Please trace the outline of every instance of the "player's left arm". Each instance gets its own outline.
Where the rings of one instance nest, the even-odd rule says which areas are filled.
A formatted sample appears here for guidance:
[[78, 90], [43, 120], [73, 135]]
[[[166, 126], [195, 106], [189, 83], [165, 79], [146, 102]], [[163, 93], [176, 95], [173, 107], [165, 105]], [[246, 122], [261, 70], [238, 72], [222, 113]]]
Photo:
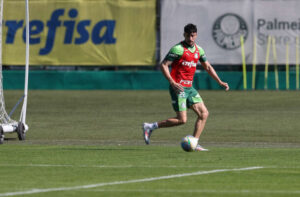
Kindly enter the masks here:
[[224, 87], [227, 92], [229, 89], [229, 87], [228, 83], [222, 81], [217, 74], [215, 70], [212, 66], [208, 61], [204, 61], [203, 63], [201, 60], [201, 64], [208, 73], [214, 80], [218, 82], [220, 86]]
[[228, 83], [222, 81], [217, 74], [215, 70], [212, 66], [207, 60], [205, 53], [203, 49], [197, 45], [200, 55], [200, 59], [199, 60], [204, 69], [205, 69], [212, 78], [218, 82], [220, 86], [224, 87], [227, 92], [229, 90], [229, 86]]

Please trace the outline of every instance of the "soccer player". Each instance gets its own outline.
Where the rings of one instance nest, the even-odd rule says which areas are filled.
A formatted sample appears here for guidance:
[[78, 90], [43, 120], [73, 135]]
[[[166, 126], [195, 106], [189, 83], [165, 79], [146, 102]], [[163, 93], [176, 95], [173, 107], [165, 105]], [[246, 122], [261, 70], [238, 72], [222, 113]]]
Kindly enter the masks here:
[[[202, 99], [197, 90], [192, 87], [193, 80], [198, 60], [211, 77], [218, 82], [220, 86], [224, 87], [227, 92], [229, 89], [229, 85], [221, 80], [212, 66], [207, 60], [203, 49], [195, 43], [197, 36], [197, 27], [193, 24], [187, 24], [184, 28], [184, 40], [172, 47], [160, 65], [161, 71], [170, 84], [169, 90], [172, 100], [173, 109], [175, 110], [177, 116], [162, 121], [150, 123], [143, 123], [143, 134], [146, 145], [150, 143], [150, 137], [154, 129], [176, 126], [184, 124], [187, 122], [187, 108], [191, 108], [198, 116], [195, 125], [193, 136], [198, 140], [205, 126], [209, 113]], [[197, 151], [208, 151], [198, 144], [196, 150]], [[172, 68], [170, 73], [169, 66]]]

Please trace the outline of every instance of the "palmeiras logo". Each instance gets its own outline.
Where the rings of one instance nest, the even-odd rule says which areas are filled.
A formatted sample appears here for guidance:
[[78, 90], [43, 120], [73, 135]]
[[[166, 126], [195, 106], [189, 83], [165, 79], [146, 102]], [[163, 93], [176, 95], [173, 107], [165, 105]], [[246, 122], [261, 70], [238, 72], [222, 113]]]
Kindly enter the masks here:
[[214, 24], [213, 23], [212, 35], [214, 39], [218, 46], [225, 49], [232, 50], [237, 48], [240, 47], [240, 36], [243, 36], [245, 41], [247, 39], [248, 33], [248, 29], [245, 20], [236, 14], [231, 13], [227, 13], [217, 18]]
[[198, 59], [198, 55], [199, 54], [195, 53], [194, 58], [197, 59]]

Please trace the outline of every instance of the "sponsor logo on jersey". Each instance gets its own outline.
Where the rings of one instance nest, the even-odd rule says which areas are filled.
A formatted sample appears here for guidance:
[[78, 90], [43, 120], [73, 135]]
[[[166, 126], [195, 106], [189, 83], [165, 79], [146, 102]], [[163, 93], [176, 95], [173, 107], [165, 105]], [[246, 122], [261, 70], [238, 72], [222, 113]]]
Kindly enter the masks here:
[[180, 82], [181, 84], [190, 85], [192, 84], [192, 81], [188, 80], [180, 80]]
[[186, 66], [190, 68], [192, 67], [196, 67], [197, 65], [195, 62], [191, 61], [192, 62], [184, 61], [182, 63], [183, 66]]
[[178, 58], [178, 55], [173, 53], [169, 53], [168, 56], [174, 58]]

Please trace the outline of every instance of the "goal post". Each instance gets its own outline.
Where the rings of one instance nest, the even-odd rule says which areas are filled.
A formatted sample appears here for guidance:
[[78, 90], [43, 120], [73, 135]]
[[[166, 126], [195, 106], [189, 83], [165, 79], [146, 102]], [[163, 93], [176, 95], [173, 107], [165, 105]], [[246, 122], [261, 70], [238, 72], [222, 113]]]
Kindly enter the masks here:
[[26, 122], [27, 103], [28, 87], [29, 62], [29, 4], [28, 0], [24, 0], [25, 4], [25, 11], [26, 31], [26, 46], [25, 71], [24, 94], [22, 97], [23, 101], [23, 105], [22, 107], [19, 121], [13, 120], [8, 114], [5, 108], [5, 104], [3, 86], [3, 81], [2, 68], [3, 64], [2, 57], [2, 40], [3, 20], [4, 0], [0, 0], [0, 143], [1, 145], [4, 141], [4, 134], [7, 133], [16, 132], [18, 135], [19, 140], [25, 140], [25, 134], [28, 129]]
[[25, 68], [25, 75], [24, 92], [24, 98], [23, 105], [20, 117], [20, 122], [21, 122], [25, 125], [26, 118], [27, 104], [28, 85], [28, 81], [29, 67], [29, 9], [28, 0], [25, 0], [25, 9], [26, 27], [26, 51]]

